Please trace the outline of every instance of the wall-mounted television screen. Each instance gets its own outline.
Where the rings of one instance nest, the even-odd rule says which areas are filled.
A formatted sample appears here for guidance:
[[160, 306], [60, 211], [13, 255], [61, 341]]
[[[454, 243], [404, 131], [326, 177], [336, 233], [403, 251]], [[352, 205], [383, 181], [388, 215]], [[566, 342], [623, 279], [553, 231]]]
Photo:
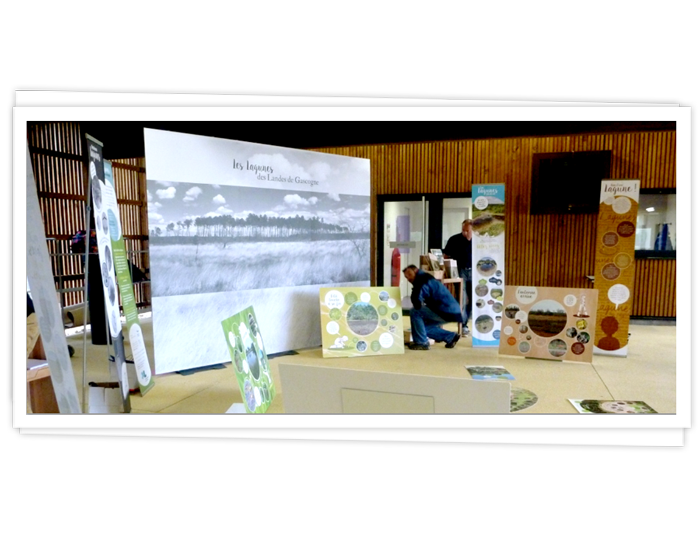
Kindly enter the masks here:
[[610, 168], [612, 151], [583, 151], [579, 152], [539, 153], [533, 154], [532, 180], [530, 214], [597, 213], [599, 206], [601, 180], [610, 178]]

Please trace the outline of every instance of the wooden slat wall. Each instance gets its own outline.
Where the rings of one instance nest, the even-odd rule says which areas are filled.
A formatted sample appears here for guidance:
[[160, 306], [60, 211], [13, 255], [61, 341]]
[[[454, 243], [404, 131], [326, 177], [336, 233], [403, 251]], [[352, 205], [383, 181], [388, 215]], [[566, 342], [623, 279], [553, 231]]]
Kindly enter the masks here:
[[[29, 126], [27, 134], [29, 149], [35, 177], [40, 207], [44, 223], [49, 254], [53, 255], [70, 253], [69, 238], [84, 227], [85, 185], [82, 166], [82, 139], [79, 125], [71, 123], [47, 123]], [[79, 288], [83, 286], [83, 280], [77, 276], [83, 272], [79, 257], [75, 256], [51, 256], [53, 272], [56, 277], [61, 273], [66, 277], [63, 281], [63, 289]], [[82, 291], [62, 293], [64, 306], [82, 303], [84, 298]]]
[[[83, 134], [78, 124], [69, 123], [30, 124], [27, 134], [28, 143], [37, 186], [37, 190], [50, 254], [70, 254], [69, 240], [78, 230], [87, 228], [85, 221], [86, 178], [83, 169]], [[112, 161], [119, 209], [127, 251], [147, 251], [131, 255], [132, 262], [144, 271], [148, 270], [145, 163], [142, 159]], [[63, 285], [64, 289], [81, 288], [84, 284], [84, 273], [79, 256], [51, 256], [54, 276], [63, 275]], [[135, 300], [141, 305], [150, 305], [150, 289], [148, 284], [135, 285]], [[84, 302], [84, 291], [63, 292], [63, 306], [69, 306]]]
[[[149, 270], [147, 207], [147, 199], [145, 158], [137, 158], [133, 159], [118, 159], [112, 160], [113, 172], [125, 244], [130, 260], [139, 268], [145, 272]], [[136, 302], [143, 305], [150, 304], [150, 284], [135, 284], [134, 289]]]
[[[591, 288], [592, 284], [584, 277], [594, 273], [597, 214], [557, 215], [529, 215], [533, 153], [596, 150], [612, 150], [611, 179], [640, 178], [642, 188], [676, 188], [675, 131], [654, 132], [533, 137], [359, 146], [314, 149], [321, 152], [371, 159], [372, 209], [377, 210], [376, 195], [399, 194], [469, 192], [473, 183], [506, 183], [507, 210], [506, 255], [508, 284]], [[633, 299], [633, 316], [675, 317], [675, 260], [639, 260]], [[376, 282], [376, 221], [372, 221], [372, 278]]]

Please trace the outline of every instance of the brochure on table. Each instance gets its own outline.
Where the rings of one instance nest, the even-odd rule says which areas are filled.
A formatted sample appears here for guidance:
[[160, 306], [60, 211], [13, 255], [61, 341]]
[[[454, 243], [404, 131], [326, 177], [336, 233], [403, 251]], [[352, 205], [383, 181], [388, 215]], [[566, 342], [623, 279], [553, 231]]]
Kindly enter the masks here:
[[593, 351], [597, 354], [626, 357], [628, 349], [628, 338], [635, 270], [634, 260], [635, 256], [636, 222], [639, 203], [640, 180], [602, 180], [597, 232], [594, 288], [599, 289], [599, 299]]
[[503, 334], [500, 341], [499, 354], [556, 360], [591, 362], [593, 351], [593, 334], [596, 323], [596, 312], [598, 291], [594, 289], [575, 289], [544, 287], [506, 286], [503, 319]]
[[248, 308], [221, 322], [233, 367], [247, 413], [263, 413], [267, 411], [275, 395], [275, 388], [272, 379], [266, 352], [259, 326], [253, 307]]
[[351, 357], [387, 354], [404, 354], [404, 339], [400, 287], [351, 287], [349, 288], [321, 288], [320, 293], [320, 306], [323, 357]]
[[503, 301], [505, 278], [505, 184], [473, 185], [472, 190], [472, 292], [470, 298], [473, 324], [472, 335], [473, 346], [488, 346], [497, 347], [501, 338]]
[[570, 403], [574, 406], [579, 413], [617, 414], [654, 414], [658, 412], [652, 408], [646, 403], [642, 401], [610, 400], [595, 400], [569, 399]]

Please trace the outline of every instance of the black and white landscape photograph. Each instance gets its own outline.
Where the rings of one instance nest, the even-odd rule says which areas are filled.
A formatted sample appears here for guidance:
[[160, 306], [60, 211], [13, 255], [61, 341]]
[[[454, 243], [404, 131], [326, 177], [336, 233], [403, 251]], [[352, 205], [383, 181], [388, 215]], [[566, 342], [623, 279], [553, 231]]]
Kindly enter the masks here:
[[167, 182], [153, 182], [148, 185], [150, 248], [153, 297], [320, 284], [338, 284], [369, 279], [369, 196], [282, 191], [258, 188]]

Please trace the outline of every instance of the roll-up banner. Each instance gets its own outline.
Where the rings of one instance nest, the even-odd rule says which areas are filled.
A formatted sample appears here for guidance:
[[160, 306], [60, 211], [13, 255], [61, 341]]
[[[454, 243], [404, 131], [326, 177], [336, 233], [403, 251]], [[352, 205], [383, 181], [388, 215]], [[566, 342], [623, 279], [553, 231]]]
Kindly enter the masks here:
[[127, 256], [117, 203], [115, 186], [111, 162], [104, 161], [104, 168], [105, 180], [102, 200], [108, 208], [109, 237], [111, 242], [113, 261], [123, 310], [126, 321], [126, 327], [135, 365], [137, 381], [141, 395], [143, 395], [154, 386], [154, 382], [151, 371], [142, 331], [138, 317], [138, 311], [135, 300], [129, 262]]
[[473, 326], [472, 331], [473, 346], [487, 346], [498, 347], [501, 334], [501, 324], [505, 284], [505, 184], [472, 185], [472, 290], [471, 301]]
[[92, 202], [101, 275], [102, 287], [104, 293], [105, 311], [107, 320], [115, 351], [115, 363], [125, 412], [130, 412], [129, 387], [120, 317], [119, 303], [112, 250], [112, 241], [111, 236], [120, 236], [121, 232], [115, 193], [113, 184], [106, 181], [102, 150], [102, 143], [86, 134], [89, 171], [92, 197]]
[[596, 354], [627, 357], [629, 325], [634, 284], [634, 270], [636, 226], [639, 198], [640, 181], [629, 179], [623, 180], [603, 180], [601, 184], [600, 206], [597, 229], [594, 286], [599, 292], [594, 352]]
[[81, 413], [80, 404], [59, 305], [56, 295], [56, 289], [46, 242], [45, 232], [40, 210], [36, 185], [30, 155], [27, 149], [26, 185], [27, 189], [26, 203], [27, 207], [27, 279], [39, 327], [58, 407], [60, 413]]

